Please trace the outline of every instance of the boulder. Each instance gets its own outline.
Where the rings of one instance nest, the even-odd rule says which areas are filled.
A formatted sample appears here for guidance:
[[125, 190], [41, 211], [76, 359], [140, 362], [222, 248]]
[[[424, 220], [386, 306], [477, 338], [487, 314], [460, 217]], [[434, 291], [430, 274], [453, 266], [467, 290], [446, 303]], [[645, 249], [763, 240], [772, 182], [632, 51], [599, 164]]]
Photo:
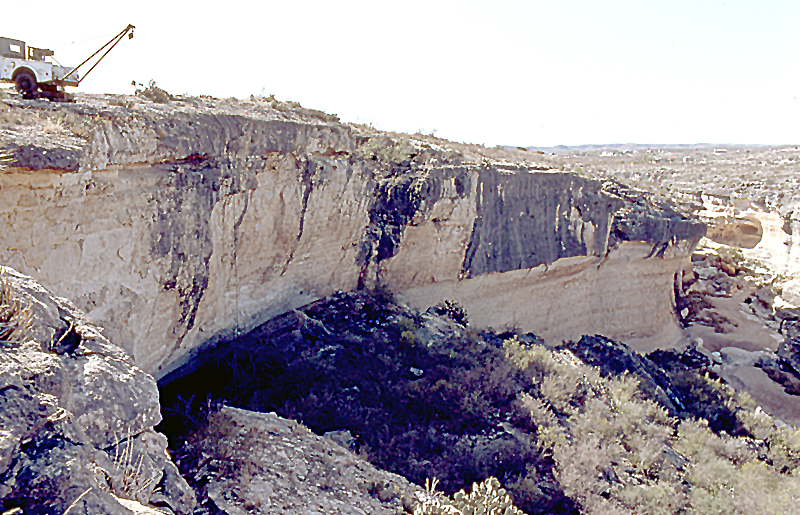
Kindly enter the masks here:
[[[169, 498], [186, 496], [180, 488], [186, 482], [171, 476], [169, 485], [162, 481], [169, 459], [166, 450], [166, 438], [152, 430], [161, 419], [155, 380], [136, 366], [126, 353], [103, 336], [101, 330], [66, 300], [51, 295], [31, 279], [7, 267], [0, 267], [0, 279], [11, 287], [7, 290], [31, 316], [17, 336], [0, 342], [0, 497], [4, 508], [21, 507], [26, 514], [64, 512], [71, 506], [76, 513], [129, 514], [130, 510], [117, 501], [121, 498], [146, 504], [157, 487]], [[191, 513], [191, 501], [183, 501], [187, 508], [180, 513]]]

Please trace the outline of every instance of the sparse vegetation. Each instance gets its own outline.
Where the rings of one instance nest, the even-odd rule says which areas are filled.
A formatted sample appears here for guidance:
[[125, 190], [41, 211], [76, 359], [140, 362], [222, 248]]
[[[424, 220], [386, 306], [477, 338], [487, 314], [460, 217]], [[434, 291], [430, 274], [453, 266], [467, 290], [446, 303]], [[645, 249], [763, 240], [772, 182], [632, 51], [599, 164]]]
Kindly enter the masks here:
[[136, 457], [135, 445], [133, 436], [129, 431], [127, 436], [124, 441], [119, 440], [119, 435], [115, 433], [115, 441], [113, 461], [114, 468], [119, 471], [118, 480], [114, 486], [115, 493], [121, 497], [133, 500], [137, 500], [140, 493], [150, 485], [151, 479], [142, 480], [143, 467], [145, 458], [145, 454], [141, 451]]
[[[617, 360], [615, 366], [593, 367], [566, 346], [547, 348], [533, 335], [484, 333], [435, 323], [438, 310], [450, 317], [443, 305], [423, 314], [400, 307], [385, 295], [352, 293], [338, 295], [305, 308], [303, 322], [273, 321], [284, 330], [268, 333], [264, 328], [229, 345], [197, 372], [199, 378], [215, 374], [225, 386], [207, 393], [237, 407], [276, 413], [299, 420], [318, 433], [347, 428], [355, 437], [358, 452], [378, 466], [400, 474], [422, 486], [431, 476], [439, 478], [444, 495], [418, 513], [437, 513], [447, 505], [466, 513], [455, 501], [468, 495], [455, 492], [494, 477], [517, 508], [527, 513], [635, 514], [736, 512], [783, 513], [799, 486], [800, 432], [777, 428], [773, 420], [712, 375], [701, 359], [661, 352], [644, 369], [632, 366], [623, 345], [602, 359]], [[161, 390], [165, 406], [183, 389], [199, 392], [206, 382], [188, 377]], [[180, 421], [168, 416], [163, 429], [171, 436], [176, 455], [181, 456]], [[665, 385], [681, 410], [662, 404], [649, 371], [660, 373], [657, 383]], [[198, 410], [203, 403], [190, 403], [183, 411]]]
[[138, 89], [135, 91], [135, 95], [149, 100], [153, 102], [165, 104], [175, 99], [175, 97], [164, 90], [158, 87], [154, 80], [150, 80], [147, 87], [143, 89]]
[[441, 303], [429, 309], [438, 315], [445, 316], [464, 327], [468, 327], [468, 314], [465, 309], [458, 302], [446, 299]]
[[492, 477], [487, 479], [482, 484], [474, 483], [471, 492], [467, 493], [463, 490], [454, 494], [452, 498], [448, 498], [435, 490], [436, 480], [431, 483], [426, 483], [427, 491], [430, 498], [416, 506], [414, 510], [414, 515], [520, 515], [524, 513], [514, 506], [506, 490], [502, 489], [497, 479]]
[[287, 114], [292, 113], [308, 118], [315, 118], [327, 122], [337, 122], [341, 119], [335, 114], [329, 114], [319, 110], [302, 107], [299, 102], [291, 101], [278, 101], [273, 93], [266, 97], [262, 95], [251, 95], [250, 100], [256, 102], [265, 102], [273, 109]]
[[253, 463], [250, 455], [254, 444], [254, 435], [249, 432], [241, 434], [235, 421], [227, 414], [219, 409], [215, 409], [209, 413], [205, 423], [190, 434], [186, 441], [186, 454], [194, 463], [207, 462], [221, 475], [228, 477], [246, 478], [245, 485], [252, 476]]

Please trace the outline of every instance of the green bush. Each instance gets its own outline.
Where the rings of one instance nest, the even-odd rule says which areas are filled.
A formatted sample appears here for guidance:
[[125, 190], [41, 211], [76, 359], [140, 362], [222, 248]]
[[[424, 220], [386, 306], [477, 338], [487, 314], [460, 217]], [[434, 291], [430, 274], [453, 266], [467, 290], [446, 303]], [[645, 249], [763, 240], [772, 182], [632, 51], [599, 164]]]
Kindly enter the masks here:
[[466, 494], [464, 490], [455, 493], [451, 499], [435, 492], [428, 492], [432, 494], [429, 499], [417, 505], [414, 510], [413, 515], [521, 515], [523, 512], [514, 506], [509, 495], [500, 485], [496, 478], [492, 477], [479, 484], [473, 483], [472, 491]]

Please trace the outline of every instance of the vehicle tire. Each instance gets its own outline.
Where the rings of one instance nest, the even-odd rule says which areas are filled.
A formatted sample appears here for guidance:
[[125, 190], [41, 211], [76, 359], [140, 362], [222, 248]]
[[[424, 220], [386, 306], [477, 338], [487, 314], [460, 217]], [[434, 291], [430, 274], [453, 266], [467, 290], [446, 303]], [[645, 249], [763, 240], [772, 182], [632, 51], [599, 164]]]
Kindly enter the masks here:
[[23, 71], [15, 77], [15, 85], [17, 91], [23, 94], [31, 94], [36, 90], [38, 85], [36, 80], [33, 74], [27, 71]]

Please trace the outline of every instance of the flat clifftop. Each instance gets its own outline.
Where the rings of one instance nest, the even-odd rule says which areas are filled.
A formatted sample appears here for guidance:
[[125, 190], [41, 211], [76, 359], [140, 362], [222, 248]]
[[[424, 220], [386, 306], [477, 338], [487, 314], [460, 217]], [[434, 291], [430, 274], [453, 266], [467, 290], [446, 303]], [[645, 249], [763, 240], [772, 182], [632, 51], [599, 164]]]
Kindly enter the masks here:
[[388, 133], [340, 121], [335, 116], [270, 99], [159, 98], [163, 103], [132, 96], [78, 95], [76, 104], [23, 101], [8, 93], [0, 101], [0, 133], [3, 156], [0, 178], [0, 261], [34, 277], [74, 302], [133, 355], [138, 365], [160, 378], [201, 347], [240, 334], [279, 314], [337, 292], [386, 285], [412, 306], [426, 308], [447, 298], [462, 303], [477, 326], [520, 326], [555, 342], [597, 332], [632, 344], [673, 345], [681, 336], [673, 311], [675, 274], [705, 231], [705, 224], [667, 196], [627, 186], [610, 178], [559, 169], [551, 156], [531, 152], [453, 143], [430, 136]]

